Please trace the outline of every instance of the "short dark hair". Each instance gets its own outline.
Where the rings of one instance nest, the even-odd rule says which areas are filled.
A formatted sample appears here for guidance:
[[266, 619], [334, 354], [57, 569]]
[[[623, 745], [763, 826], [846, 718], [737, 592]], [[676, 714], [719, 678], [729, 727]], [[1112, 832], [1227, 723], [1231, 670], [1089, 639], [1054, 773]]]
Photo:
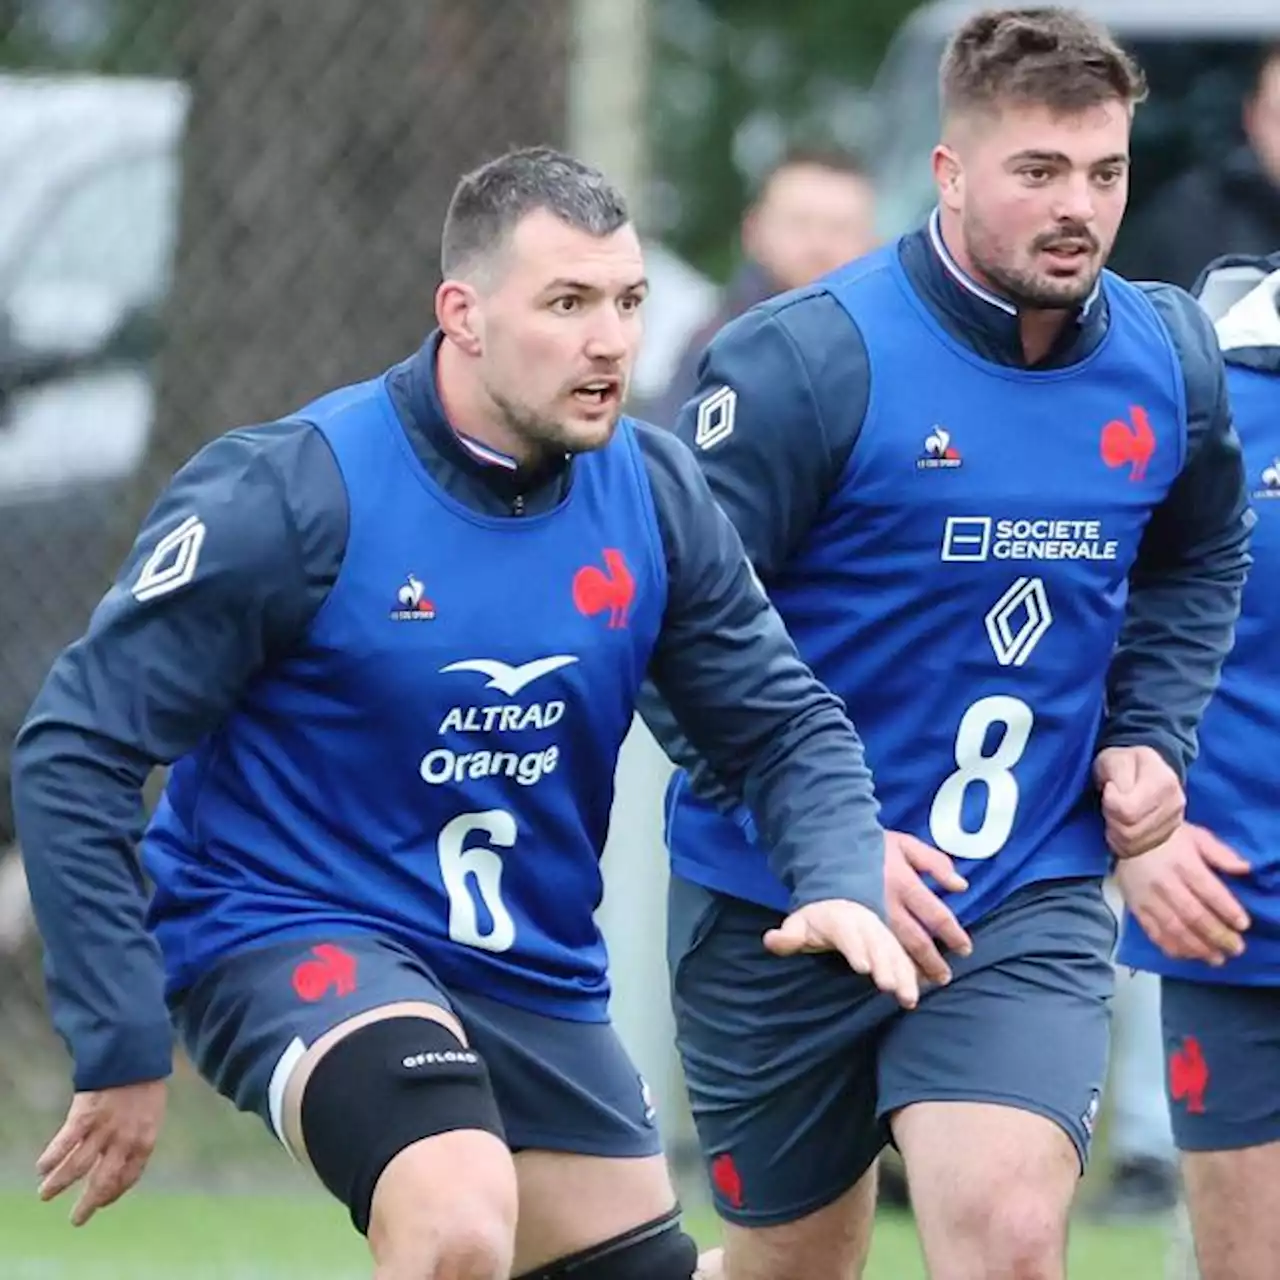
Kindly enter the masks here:
[[568, 224], [599, 237], [609, 235], [630, 221], [625, 199], [598, 169], [551, 147], [532, 147], [508, 151], [463, 176], [454, 192], [446, 215], [441, 242], [441, 271], [446, 278], [457, 274], [478, 258], [500, 247], [523, 218], [542, 208]]
[[965, 21], [948, 44], [940, 68], [940, 89], [944, 117], [976, 110], [993, 111], [1006, 104], [1041, 105], [1056, 113], [1071, 113], [1116, 100], [1132, 106], [1145, 100], [1148, 90], [1144, 73], [1103, 26], [1068, 8], [1035, 7], [984, 11]]
[[806, 145], [798, 144], [791, 146], [763, 172], [755, 186], [753, 199], [757, 202], [763, 197], [773, 180], [782, 173], [798, 168], [816, 168], [854, 178], [869, 179], [868, 169], [861, 157], [853, 151], [832, 146]]

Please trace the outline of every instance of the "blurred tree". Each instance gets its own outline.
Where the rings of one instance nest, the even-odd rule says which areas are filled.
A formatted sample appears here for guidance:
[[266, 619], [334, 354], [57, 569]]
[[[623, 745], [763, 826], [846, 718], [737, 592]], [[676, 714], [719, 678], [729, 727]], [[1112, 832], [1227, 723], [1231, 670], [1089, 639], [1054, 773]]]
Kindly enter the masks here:
[[281, 416], [326, 389], [373, 374], [414, 349], [431, 326], [440, 229], [458, 174], [513, 144], [562, 143], [566, 125], [566, 75], [570, 32], [565, 0], [431, 0], [324, 0], [237, 0], [236, 5], [192, 4], [179, 48], [193, 94], [184, 155], [183, 201], [175, 284], [165, 326], [153, 475], [158, 481], [205, 439], [234, 425]]
[[176, 66], [175, 37], [188, 7], [181, 0], [0, 0], [0, 67], [84, 71], [139, 75], [172, 75]]
[[653, 95], [653, 230], [698, 267], [722, 278], [727, 274], [735, 249], [735, 228], [754, 178], [789, 142], [832, 143], [858, 148], [866, 143], [876, 128], [863, 95], [895, 29], [920, 0], [812, 0], [784, 6], [773, 0], [654, 0], [656, 41]]

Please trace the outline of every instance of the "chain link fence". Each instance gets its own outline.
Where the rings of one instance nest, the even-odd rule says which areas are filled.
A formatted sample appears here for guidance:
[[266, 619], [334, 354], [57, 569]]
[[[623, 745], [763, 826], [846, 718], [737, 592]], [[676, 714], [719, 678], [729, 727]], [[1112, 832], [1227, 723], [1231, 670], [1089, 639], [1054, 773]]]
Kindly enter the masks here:
[[[234, 426], [280, 417], [326, 389], [371, 375], [413, 350], [431, 326], [439, 231], [458, 174], [511, 145], [591, 140], [603, 164], [609, 140], [581, 95], [611, 84], [595, 58], [612, 58], [614, 101], [636, 108], [618, 88], [619, 48], [597, 49], [603, 9], [571, 0], [255, 0], [193, 4], [178, 0], [0, 0], [0, 570], [0, 1063], [0, 1167], [28, 1179], [34, 1154], [57, 1125], [67, 1101], [68, 1065], [44, 1012], [38, 939], [32, 927], [9, 807], [8, 747], [55, 654], [79, 632], [126, 552], [143, 513], [177, 467], [207, 440]], [[274, 1178], [286, 1165], [255, 1123], [236, 1118], [180, 1065], [170, 1122], [158, 1158], [207, 1177], [253, 1176], [267, 1159]], [[644, 5], [621, 0], [609, 12], [634, 18]]]

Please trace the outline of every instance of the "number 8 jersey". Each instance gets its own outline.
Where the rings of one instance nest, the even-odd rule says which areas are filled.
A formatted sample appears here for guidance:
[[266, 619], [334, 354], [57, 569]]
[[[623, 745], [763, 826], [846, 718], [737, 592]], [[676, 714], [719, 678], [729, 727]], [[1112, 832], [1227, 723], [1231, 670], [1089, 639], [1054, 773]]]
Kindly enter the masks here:
[[348, 497], [349, 532], [340, 572], [305, 637], [261, 676], [221, 728], [175, 766], [142, 846], [145, 865], [156, 886], [151, 915], [172, 991], [188, 984], [220, 956], [289, 936], [373, 932], [420, 954], [442, 982], [551, 1015], [593, 1022], [607, 1017], [605, 949], [592, 917], [602, 895], [599, 861], [607, 833], [615, 765], [667, 606], [666, 560], [638, 444], [626, 419], [605, 448], [577, 458], [569, 496], [545, 515], [492, 518], [466, 508], [446, 493], [418, 459], [397, 418], [382, 378], [332, 394], [300, 414], [321, 430], [335, 456]]
[[[1186, 445], [1185, 399], [1176, 350], [1158, 314], [1141, 292], [1109, 273], [1103, 279], [1111, 322], [1099, 345], [1076, 365], [1040, 372], [991, 363], [953, 339], [916, 295], [893, 247], [852, 264], [826, 283], [864, 338], [869, 366], [870, 401], [848, 463], [819, 519], [768, 588], [804, 658], [845, 703], [868, 752], [885, 827], [910, 833], [952, 855], [971, 887], [948, 901], [966, 923], [978, 919], [1015, 890], [1038, 880], [1106, 874], [1109, 857], [1089, 773], [1103, 716], [1107, 668], [1123, 622], [1129, 575], [1148, 521], [1182, 468]], [[713, 889], [782, 909], [787, 896], [766, 866], [745, 811], [724, 818], [677, 773], [669, 795], [668, 834], [676, 873]]]

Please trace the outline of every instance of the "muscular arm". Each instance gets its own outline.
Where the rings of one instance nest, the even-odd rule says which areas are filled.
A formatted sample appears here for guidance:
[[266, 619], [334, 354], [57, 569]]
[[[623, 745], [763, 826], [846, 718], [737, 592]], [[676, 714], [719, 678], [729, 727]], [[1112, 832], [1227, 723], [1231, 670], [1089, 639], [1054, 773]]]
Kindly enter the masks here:
[[[756, 582], [734, 523], [717, 504], [692, 452], [663, 432], [640, 430], [668, 561], [669, 604], [652, 671], [658, 696], [645, 699], [644, 715], [670, 753], [693, 766], [732, 803], [742, 799], [753, 812], [776, 873], [790, 889], [795, 906], [827, 898], [846, 898], [883, 909], [883, 845], [871, 783], [860, 743], [837, 698], [821, 685], [801, 660], [781, 620]], [[756, 552], [765, 566], [781, 567], [783, 546], [802, 527], [801, 504], [815, 501], [805, 482], [819, 479], [816, 467], [796, 487], [795, 502], [787, 502], [785, 486], [776, 486], [761, 503], [786, 516], [789, 534], [756, 540]], [[704, 386], [719, 368], [713, 350], [703, 369]], [[728, 446], [740, 429], [737, 424], [705, 453]], [[693, 409], [681, 418], [686, 434], [696, 434], [696, 424], [685, 420]]]
[[86, 633], [57, 659], [18, 737], [12, 758], [15, 815], [44, 951], [53, 1022], [72, 1054], [76, 1090], [98, 1089], [166, 1076], [171, 1067], [171, 1040], [158, 953], [144, 927], [145, 895], [135, 850], [143, 825], [142, 788], [151, 770], [191, 750], [232, 710], [247, 682], [304, 628], [333, 581], [345, 545], [347, 508], [336, 465], [322, 438], [307, 424], [285, 423], [226, 435], [205, 448], [177, 474], [148, 517], [116, 582], [95, 610]]
[[1240, 445], [1232, 426], [1223, 366], [1212, 324], [1188, 295], [1170, 286], [1150, 286], [1148, 293], [1171, 333], [1184, 370], [1188, 411], [1187, 455], [1183, 470], [1148, 525], [1130, 581], [1130, 595], [1121, 637], [1108, 675], [1108, 716], [1099, 746], [1147, 745], [1157, 749], [1182, 777], [1195, 756], [1197, 728], [1232, 644], [1249, 557], [1248, 544], [1252, 521]]

